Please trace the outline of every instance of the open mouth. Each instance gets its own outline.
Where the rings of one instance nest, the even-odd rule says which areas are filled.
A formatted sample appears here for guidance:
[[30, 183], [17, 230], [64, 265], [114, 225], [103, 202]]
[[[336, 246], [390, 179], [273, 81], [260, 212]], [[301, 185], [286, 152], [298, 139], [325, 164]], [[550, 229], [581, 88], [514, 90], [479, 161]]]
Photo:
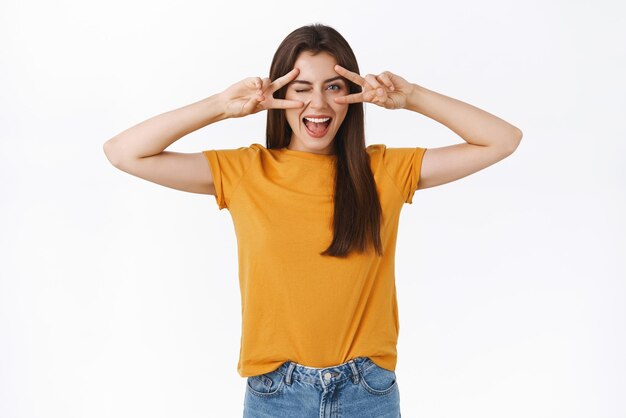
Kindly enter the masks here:
[[303, 118], [302, 121], [306, 128], [308, 134], [313, 137], [317, 138], [321, 138], [328, 132], [330, 124], [332, 118], [315, 119], [316, 121], [309, 120], [308, 118]]

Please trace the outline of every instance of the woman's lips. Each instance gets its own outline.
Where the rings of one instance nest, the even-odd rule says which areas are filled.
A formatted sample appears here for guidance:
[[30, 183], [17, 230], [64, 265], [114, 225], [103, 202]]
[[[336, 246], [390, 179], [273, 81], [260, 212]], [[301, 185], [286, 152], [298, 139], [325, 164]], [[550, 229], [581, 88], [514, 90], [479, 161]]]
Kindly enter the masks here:
[[327, 122], [318, 124], [313, 122], [308, 122], [308, 123], [318, 125], [324, 125], [324, 129], [322, 130], [317, 130], [315, 131], [311, 130], [307, 124], [307, 123], [303, 117], [302, 121], [309, 136], [316, 138], [322, 138], [328, 133], [330, 125], [331, 119]]

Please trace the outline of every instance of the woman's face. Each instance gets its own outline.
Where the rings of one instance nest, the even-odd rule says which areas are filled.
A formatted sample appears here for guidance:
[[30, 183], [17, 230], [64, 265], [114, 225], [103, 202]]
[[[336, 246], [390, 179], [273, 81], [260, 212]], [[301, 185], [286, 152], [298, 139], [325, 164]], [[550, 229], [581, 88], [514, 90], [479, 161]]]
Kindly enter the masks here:
[[[295, 80], [288, 84], [285, 98], [289, 100], [297, 100], [305, 103], [301, 108], [293, 109], [285, 109], [286, 118], [292, 130], [291, 141], [287, 148], [295, 150], [321, 154], [334, 154], [333, 145], [334, 138], [348, 111], [348, 104], [336, 104], [332, 98], [348, 95], [348, 85], [345, 79], [335, 72], [334, 67], [337, 63], [335, 58], [327, 52], [321, 52], [314, 56], [308, 51], [303, 51], [296, 60], [294, 67], [301, 70]], [[304, 120], [310, 116], [314, 121]]]

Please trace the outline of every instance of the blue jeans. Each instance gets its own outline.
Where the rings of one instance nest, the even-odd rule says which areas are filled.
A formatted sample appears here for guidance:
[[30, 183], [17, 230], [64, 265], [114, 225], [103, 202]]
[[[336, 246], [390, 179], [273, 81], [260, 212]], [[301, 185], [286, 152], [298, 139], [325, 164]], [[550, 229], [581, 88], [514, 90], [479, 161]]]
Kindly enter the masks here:
[[275, 370], [264, 374], [247, 377], [243, 418], [279, 418], [283, 417], [296, 418], [401, 418], [399, 390], [395, 372], [383, 368], [377, 365], [368, 357], [358, 357], [340, 365], [321, 368], [311, 368], [288, 360]]

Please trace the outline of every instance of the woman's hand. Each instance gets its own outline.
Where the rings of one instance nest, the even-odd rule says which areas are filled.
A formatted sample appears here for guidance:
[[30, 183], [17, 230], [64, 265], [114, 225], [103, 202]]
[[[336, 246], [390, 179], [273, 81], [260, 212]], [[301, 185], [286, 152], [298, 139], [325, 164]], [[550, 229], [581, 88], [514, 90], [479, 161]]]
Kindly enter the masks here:
[[358, 74], [350, 71], [339, 65], [335, 65], [334, 69], [340, 75], [361, 86], [363, 91], [359, 93], [334, 98], [336, 103], [348, 104], [359, 102], [369, 102], [390, 109], [399, 109], [405, 107], [409, 96], [413, 90], [414, 86], [403, 78], [388, 71], [385, 71], [377, 76], [369, 74], [363, 78]]
[[227, 118], [237, 118], [256, 113], [262, 110], [273, 109], [299, 108], [305, 104], [299, 101], [276, 99], [273, 97], [273, 93], [293, 80], [299, 74], [299, 69], [295, 68], [293, 70], [279, 78], [271, 82], [269, 78], [249, 77], [234, 84], [219, 94], [223, 104], [224, 112]]

